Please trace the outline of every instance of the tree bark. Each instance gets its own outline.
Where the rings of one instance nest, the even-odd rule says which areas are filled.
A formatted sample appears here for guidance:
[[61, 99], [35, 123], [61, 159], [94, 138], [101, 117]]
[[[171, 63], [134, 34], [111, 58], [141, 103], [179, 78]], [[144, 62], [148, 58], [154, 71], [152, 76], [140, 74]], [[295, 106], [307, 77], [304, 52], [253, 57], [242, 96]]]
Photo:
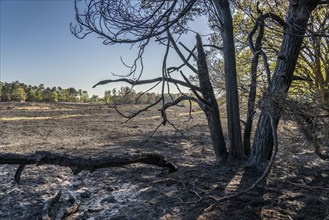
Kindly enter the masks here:
[[239, 105], [237, 85], [236, 62], [235, 55], [235, 47], [233, 31], [233, 26], [232, 15], [230, 9], [230, 5], [228, 0], [212, 0], [220, 17], [221, 27], [221, 33], [223, 41], [224, 70], [225, 74], [226, 97], [227, 113], [228, 134], [229, 148], [230, 155], [232, 158], [241, 159], [245, 157], [242, 141], [240, 118]]
[[252, 62], [251, 69], [251, 83], [249, 93], [248, 104], [247, 117], [245, 125], [243, 141], [246, 156], [250, 155], [250, 148], [251, 144], [250, 140], [254, 115], [255, 113], [255, 109], [256, 91], [257, 81], [256, 79], [257, 69], [259, 58], [259, 54], [255, 55], [254, 55]]
[[212, 85], [209, 78], [209, 73], [207, 64], [206, 55], [203, 48], [201, 38], [198, 34], [196, 37], [197, 43], [197, 50], [198, 54], [197, 65], [198, 69], [197, 73], [198, 75], [201, 93], [204, 100], [208, 103], [202, 103], [200, 106], [206, 114], [207, 119], [211, 137], [213, 144], [214, 149], [217, 163], [226, 160], [228, 155], [226, 147], [225, 140], [222, 130], [220, 117], [219, 112], [218, 104], [216, 99]]
[[[279, 100], [286, 97], [291, 83], [296, 64], [308, 23], [309, 18], [312, 12], [320, 1], [302, 0], [291, 0], [289, 6], [287, 19], [280, 50], [277, 60], [276, 67], [271, 82], [269, 91], [271, 99]], [[275, 124], [275, 128], [278, 125], [281, 111], [277, 105], [273, 105], [272, 109], [264, 108], [261, 113], [255, 135], [251, 155], [249, 159], [249, 165], [262, 169], [269, 159], [270, 158], [273, 146], [273, 140], [270, 120], [268, 111], [273, 111], [277, 113], [274, 117], [273, 121]], [[263, 99], [265, 99], [269, 96], [264, 96]]]

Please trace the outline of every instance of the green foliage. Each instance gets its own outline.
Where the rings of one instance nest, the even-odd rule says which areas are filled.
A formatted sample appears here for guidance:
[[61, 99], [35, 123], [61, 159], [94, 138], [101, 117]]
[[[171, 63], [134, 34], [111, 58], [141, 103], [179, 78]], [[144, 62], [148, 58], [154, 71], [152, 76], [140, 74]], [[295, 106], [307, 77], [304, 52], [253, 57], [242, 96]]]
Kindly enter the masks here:
[[83, 91], [80, 93], [79, 91], [80, 102], [81, 102], [85, 103], [89, 101], [89, 96], [87, 91]]
[[20, 87], [15, 89], [14, 90], [11, 95], [11, 100], [14, 101], [25, 101], [27, 97], [27, 96], [23, 88]]
[[27, 97], [27, 95], [24, 89], [25, 88], [22, 84], [17, 81], [10, 83], [6, 83], [2, 84], [1, 93], [1, 101], [25, 101]]
[[101, 99], [96, 95], [93, 95], [90, 99], [91, 102], [97, 102]]
[[[161, 98], [161, 95], [157, 93], [149, 93], [137, 92], [133, 89], [129, 87], [125, 86], [126, 87], [121, 87], [120, 90], [115, 89], [105, 91], [104, 97], [104, 101], [107, 103], [114, 104], [112, 103], [119, 104], [152, 104], [154, 103]], [[171, 102], [176, 99], [181, 95], [179, 94], [175, 94], [167, 95], [169, 94], [164, 94], [164, 102]], [[92, 97], [94, 102], [96, 97]]]
[[64, 102], [70, 101], [69, 100], [69, 98], [67, 89], [64, 89], [60, 88], [59, 91], [58, 95], [59, 97], [59, 101]]
[[104, 100], [106, 103], [110, 103], [111, 99], [111, 90], [106, 90], [104, 93]]
[[74, 102], [78, 101], [82, 102], [86, 102], [90, 101], [87, 91], [77, 90], [73, 88], [65, 89], [53, 87], [54, 88], [45, 87], [43, 83], [38, 86], [33, 86], [22, 83], [16, 81], [11, 83], [6, 83], [0, 82], [0, 101], [17, 101], [40, 102]]
[[27, 97], [26, 101], [31, 102], [35, 101], [35, 90], [31, 87], [29, 87], [27, 93]]
[[40, 102], [44, 100], [43, 96], [43, 92], [42, 88], [39, 88], [36, 90], [35, 99], [36, 102]]
[[149, 104], [154, 103], [156, 100], [156, 94], [155, 93], [151, 93], [147, 95], [147, 99], [146, 103]]
[[[302, 97], [306, 93], [310, 95], [317, 94], [318, 99], [321, 103], [329, 105], [329, 93], [327, 89], [329, 82], [329, 43], [326, 31], [329, 27], [329, 7], [324, 6], [318, 6], [311, 16], [308, 32], [304, 40], [303, 46], [297, 64], [294, 74], [306, 80], [301, 80], [293, 81], [289, 91], [289, 96], [294, 96], [298, 95]], [[274, 1], [238, 0], [235, 5], [233, 10], [234, 28], [234, 32], [236, 40], [236, 53], [238, 82], [240, 89], [240, 99], [247, 100], [250, 83], [250, 76], [251, 60], [253, 56], [250, 50], [248, 42], [248, 36], [261, 12], [265, 14], [269, 12], [273, 13], [284, 19], [288, 8], [289, 1], [284, 1], [278, 4]], [[266, 54], [271, 72], [273, 75], [281, 46], [283, 28], [276, 22], [272, 18], [265, 19], [265, 30], [262, 45], [262, 51]], [[212, 48], [209, 52], [208, 61], [214, 87], [220, 93], [226, 90], [223, 81], [224, 63], [221, 51]], [[258, 66], [257, 83], [257, 97], [259, 98], [268, 85], [263, 59], [261, 59]], [[222, 40], [218, 32], [216, 31], [208, 38], [213, 45], [222, 46]], [[252, 38], [255, 43], [257, 32]]]
[[57, 91], [51, 91], [50, 96], [50, 97], [49, 101], [52, 102], [58, 102], [58, 95]]
[[[101, 102], [121, 104], [151, 104], [155, 102], [160, 99], [161, 95], [156, 93], [147, 93], [137, 92], [131, 88], [126, 86], [119, 89], [114, 88], [111, 90], [106, 90], [104, 93], [104, 97], [102, 98], [96, 95], [91, 96], [90, 99], [88, 92], [80, 89], [76, 89], [72, 87], [65, 89], [66, 88], [56, 87], [51, 88], [43, 86], [45, 84], [40, 84], [39, 86], [35, 86], [27, 85], [23, 83], [17, 82], [7, 83], [0, 82], [0, 101], [17, 101], [40, 102], [84, 102], [82, 103], [91, 102]], [[165, 95], [164, 98], [165, 102], [171, 101], [179, 97], [179, 94], [173, 94], [171, 95]]]

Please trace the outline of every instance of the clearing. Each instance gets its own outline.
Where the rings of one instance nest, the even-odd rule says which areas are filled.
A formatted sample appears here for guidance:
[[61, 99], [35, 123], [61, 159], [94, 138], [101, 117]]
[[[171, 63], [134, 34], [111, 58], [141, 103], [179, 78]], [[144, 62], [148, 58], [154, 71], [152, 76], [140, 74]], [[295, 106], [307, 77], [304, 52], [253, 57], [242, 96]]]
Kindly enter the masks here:
[[[60, 201], [51, 208], [50, 216], [54, 218], [61, 211], [72, 212], [65, 219], [224, 219], [329, 219], [329, 163], [318, 158], [313, 152], [313, 148], [307, 145], [290, 122], [280, 123], [279, 140], [279, 153], [273, 168], [266, 181], [250, 192], [236, 199], [224, 202], [208, 213], [206, 208], [215, 202], [213, 198], [219, 198], [233, 192], [247, 188], [261, 175], [234, 164], [217, 168], [213, 167], [214, 157], [205, 117], [198, 108], [192, 109], [192, 119], [188, 116], [189, 109], [181, 107], [172, 108], [167, 117], [177, 126], [175, 130], [171, 125], [161, 126], [150, 139], [152, 133], [162, 121], [156, 107], [127, 122], [112, 109], [100, 104], [48, 103], [0, 103], [0, 153], [18, 153], [25, 154], [43, 150], [59, 153], [90, 156], [145, 152], [157, 152], [178, 167], [178, 172], [169, 173], [167, 169], [143, 164], [137, 164], [97, 170], [92, 173], [84, 171], [74, 176], [69, 168], [51, 165], [27, 166], [24, 170], [19, 184], [15, 183], [13, 177], [18, 165], [0, 165], [0, 219], [40, 219], [47, 203], [61, 190]], [[121, 107], [128, 113], [142, 107], [136, 104]]]

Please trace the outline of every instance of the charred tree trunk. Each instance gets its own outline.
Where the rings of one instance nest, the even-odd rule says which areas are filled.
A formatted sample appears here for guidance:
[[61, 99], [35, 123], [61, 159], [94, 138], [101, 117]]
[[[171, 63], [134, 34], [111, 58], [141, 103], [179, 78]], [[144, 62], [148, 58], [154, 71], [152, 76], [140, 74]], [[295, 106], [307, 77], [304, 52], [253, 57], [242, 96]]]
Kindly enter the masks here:
[[198, 34], [196, 37], [197, 43], [197, 51], [198, 55], [197, 64], [198, 69], [197, 72], [199, 80], [200, 88], [203, 99], [207, 102], [200, 105], [200, 106], [206, 114], [208, 125], [216, 156], [217, 163], [226, 160], [228, 154], [227, 151], [224, 136], [222, 130], [220, 118], [218, 104], [214, 92], [212, 85], [209, 78], [209, 74], [206, 57], [202, 44], [201, 38]]
[[[244, 133], [244, 137], [243, 141], [245, 153], [248, 157], [250, 154], [250, 146], [251, 146], [250, 142], [253, 120], [255, 112], [256, 89], [257, 87], [257, 71], [259, 60], [259, 58], [261, 54], [261, 46], [264, 33], [264, 21], [260, 18], [255, 25], [253, 30], [250, 33], [248, 37], [249, 41], [249, 45], [254, 55], [252, 60], [251, 67], [251, 82], [250, 86], [248, 102], [247, 117], [245, 125]], [[259, 26], [258, 36], [257, 37], [255, 45], [253, 45], [252, 38], [258, 27]]]
[[[277, 60], [276, 67], [271, 81], [271, 85], [269, 91], [269, 95], [272, 99], [279, 100], [286, 97], [288, 91], [290, 86], [300, 50], [311, 12], [315, 9], [319, 1], [303, 0], [291, 0], [290, 3], [286, 25], [280, 50]], [[265, 165], [270, 158], [273, 146], [273, 140], [271, 127], [268, 109], [264, 108], [261, 113], [255, 135], [251, 155], [249, 159], [249, 164], [258, 168], [259, 169], [263, 169]], [[275, 128], [277, 127], [280, 117], [280, 110], [278, 105], [274, 105], [272, 109], [277, 113], [274, 117]], [[268, 98], [265, 95], [263, 99]]]
[[230, 156], [233, 158], [241, 159], [245, 157], [244, 150], [242, 143], [241, 129], [240, 120], [239, 105], [237, 85], [236, 63], [235, 54], [235, 45], [234, 41], [233, 28], [232, 15], [230, 9], [229, 0], [212, 0], [220, 16], [221, 28], [221, 33], [223, 41], [223, 52], [225, 67], [224, 66], [225, 76], [226, 95], [227, 113], [228, 135]]

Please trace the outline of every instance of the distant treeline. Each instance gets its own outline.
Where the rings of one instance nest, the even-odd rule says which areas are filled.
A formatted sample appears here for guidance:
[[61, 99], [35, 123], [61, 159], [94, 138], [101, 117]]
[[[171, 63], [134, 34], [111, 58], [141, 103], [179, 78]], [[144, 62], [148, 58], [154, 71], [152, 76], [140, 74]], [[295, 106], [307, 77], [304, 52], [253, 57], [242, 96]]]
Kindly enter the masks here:
[[51, 87], [45, 87], [43, 83], [38, 86], [33, 86], [22, 83], [18, 81], [9, 83], [5, 82], [0, 82], [0, 92], [1, 101], [5, 102], [12, 101], [17, 101], [40, 102], [86, 102], [90, 101], [90, 99], [87, 91], [84, 91], [80, 89], [78, 90], [72, 87], [71, 88]]
[[[122, 87], [119, 89], [114, 88], [110, 90], [105, 91], [104, 96], [100, 97], [96, 95], [89, 97], [88, 92], [80, 89], [76, 89], [72, 87], [68, 88], [54, 87], [45, 87], [43, 83], [38, 86], [27, 85], [18, 81], [9, 83], [5, 82], [0, 82], [0, 101], [5, 102], [16, 101], [39, 102], [84, 102], [82, 103], [91, 102], [102, 102], [122, 104], [149, 104], [153, 103], [157, 100], [160, 99], [161, 95], [156, 93], [147, 93], [137, 92], [129, 87]], [[166, 101], [177, 98], [179, 94], [172, 94], [171, 97], [168, 95], [164, 97]]]

